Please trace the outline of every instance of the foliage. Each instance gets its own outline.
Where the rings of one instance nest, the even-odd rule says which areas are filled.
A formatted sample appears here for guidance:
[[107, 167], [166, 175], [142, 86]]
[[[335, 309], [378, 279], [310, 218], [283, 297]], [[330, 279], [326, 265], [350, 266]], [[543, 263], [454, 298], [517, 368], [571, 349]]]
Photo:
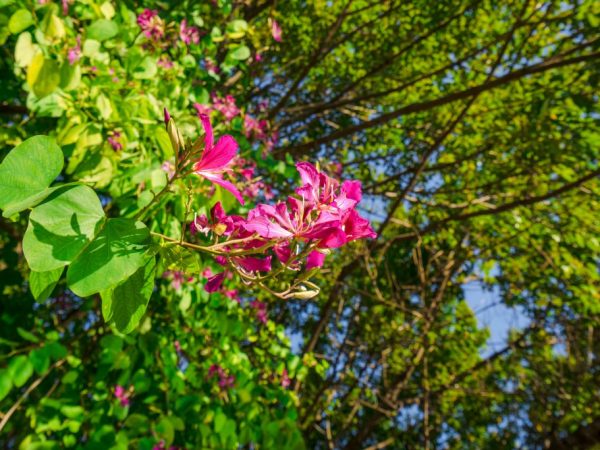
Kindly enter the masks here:
[[[460, 2], [219, 0], [210, 2], [0, 1], [0, 80], [0, 211], [0, 445], [9, 448], [548, 448], [586, 448], [600, 428], [599, 351], [599, 244], [598, 7], [595, 2], [464, 1]], [[467, 295], [474, 283], [494, 294], [495, 301], [527, 319], [494, 348]]]

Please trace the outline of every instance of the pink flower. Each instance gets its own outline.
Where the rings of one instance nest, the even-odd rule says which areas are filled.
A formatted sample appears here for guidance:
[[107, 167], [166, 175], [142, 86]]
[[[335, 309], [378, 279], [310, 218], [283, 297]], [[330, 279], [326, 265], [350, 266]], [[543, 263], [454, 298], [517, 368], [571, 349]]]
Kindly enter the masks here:
[[68, 60], [70, 65], [72, 65], [76, 63], [81, 57], [81, 37], [79, 34], [76, 39], [76, 45], [68, 50]]
[[200, 38], [198, 29], [192, 26], [190, 27], [187, 26], [187, 19], [183, 19], [180, 25], [180, 33], [179, 35], [181, 40], [187, 45], [191, 43], [198, 44]]
[[244, 201], [238, 189], [230, 182], [223, 179], [223, 173], [227, 171], [231, 161], [237, 152], [239, 146], [232, 136], [228, 135], [222, 136], [215, 146], [212, 127], [210, 123], [210, 119], [205, 115], [199, 115], [206, 133], [204, 149], [200, 159], [194, 165], [194, 172], [200, 176], [222, 187], [232, 193], [237, 200], [243, 205]]
[[266, 136], [265, 129], [266, 131], [267, 122], [264, 120], [258, 120], [247, 114], [244, 117], [244, 133], [248, 139], [250, 137], [253, 135], [259, 139], [264, 139]]
[[208, 376], [210, 377], [214, 376], [216, 374], [220, 376], [224, 374], [224, 372], [222, 368], [218, 365], [217, 364], [213, 364], [209, 367]]
[[214, 61], [209, 58], [206, 58], [205, 61], [205, 67], [207, 71], [214, 74], [218, 74], [219, 72], [219, 67]]
[[131, 393], [125, 390], [122, 386], [118, 385], [116, 385], [114, 390], [114, 394], [116, 398], [120, 401], [121, 406], [125, 407], [129, 406]]
[[117, 131], [113, 131], [111, 135], [107, 139], [108, 142], [115, 151], [119, 151], [122, 150], [123, 146], [119, 140], [120, 136], [121, 138], [121, 133]]
[[230, 121], [240, 113], [239, 109], [236, 105], [235, 99], [232, 95], [228, 95], [224, 98], [220, 98], [213, 94], [212, 98], [214, 106], [214, 110], [219, 111], [224, 116], [227, 121]]
[[228, 376], [222, 376], [218, 383], [221, 388], [223, 389], [227, 389], [233, 387], [235, 382], [235, 377], [232, 375]]
[[228, 375], [223, 368], [216, 364], [210, 366], [208, 373], [208, 377], [212, 378], [216, 375], [219, 379], [218, 384], [221, 389], [227, 389], [233, 387], [235, 380], [234, 376]]
[[169, 180], [170, 180], [174, 177], [175, 173], [175, 167], [173, 163], [169, 161], [165, 161], [161, 166], [161, 168], [167, 175]]
[[224, 295], [230, 299], [237, 302], [238, 303], [240, 303], [240, 300], [238, 290], [234, 289], [229, 289], [231, 290], [225, 290], [223, 291], [223, 295]]
[[160, 17], [158, 16], [158, 12], [155, 10], [151, 10], [146, 8], [137, 18], [137, 22], [141, 29], [143, 33], [146, 37], [155, 41], [159, 40], [163, 37], [164, 33], [164, 23]]
[[207, 105], [203, 105], [198, 103], [194, 103], [193, 106], [196, 110], [199, 118], [203, 115], [210, 115], [210, 114], [213, 110], [212, 106]]
[[69, 11], [69, 3], [71, 3], [74, 1], [72, 0], [62, 0], [61, 3], [62, 3], [62, 7], [63, 13], [65, 16], [68, 15]]
[[290, 378], [289, 378], [287, 369], [284, 368], [281, 377], [281, 385], [283, 388], [287, 388], [290, 386], [291, 382]]
[[158, 66], [163, 68], [165, 69], [169, 69], [173, 68], [174, 64], [167, 56], [163, 55], [159, 58], [159, 59], [157, 63]]
[[202, 272], [202, 276], [205, 278], [211, 278], [213, 275], [213, 273], [210, 267], [206, 267]]
[[250, 306], [255, 310], [257, 320], [262, 323], [265, 324], [267, 323], [267, 308], [265, 303], [258, 300], [253, 300], [250, 302]]
[[190, 276], [186, 277], [183, 271], [166, 271], [163, 275], [164, 278], [171, 278], [171, 287], [176, 290], [180, 290], [184, 283], [189, 282], [187, 283], [194, 281], [194, 278]]
[[[340, 188], [339, 183], [316, 169], [311, 163], [298, 163], [297, 166], [303, 185], [295, 191], [301, 198], [289, 197], [287, 203], [278, 203], [276, 206], [261, 204], [249, 212], [247, 221], [243, 226], [248, 231], [256, 233], [264, 239], [285, 241], [295, 239], [309, 243], [314, 243], [317, 248], [337, 248], [352, 240], [367, 237], [376, 237], [368, 221], [360, 216], [354, 209], [362, 197], [360, 183], [356, 181], [345, 181]], [[310, 254], [307, 262], [308, 268], [319, 267], [323, 264], [324, 255], [317, 253]]]
[[282, 30], [278, 23], [273, 19], [270, 19], [271, 25], [271, 31], [273, 39], [277, 42], [281, 42], [282, 40]]

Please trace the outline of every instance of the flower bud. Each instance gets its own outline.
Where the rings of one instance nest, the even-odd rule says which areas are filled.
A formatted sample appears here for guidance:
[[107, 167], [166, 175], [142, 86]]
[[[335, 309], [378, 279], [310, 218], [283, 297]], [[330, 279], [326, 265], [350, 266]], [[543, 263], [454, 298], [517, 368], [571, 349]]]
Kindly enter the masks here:
[[[183, 137], [181, 133], [177, 127], [173, 119], [169, 115], [169, 119], [167, 125], [166, 123], [167, 132], [169, 136], [175, 155], [179, 155], [180, 151], [184, 149], [185, 145]], [[168, 115], [168, 111], [165, 116], [165, 120]]]
[[164, 121], [166, 126], [167, 126], [169, 121], [170, 121], [171, 117], [166, 107], [164, 109]]
[[319, 290], [300, 290], [302, 291], [297, 291], [287, 295], [286, 297], [289, 298], [295, 298], [305, 300], [311, 299], [319, 294]]

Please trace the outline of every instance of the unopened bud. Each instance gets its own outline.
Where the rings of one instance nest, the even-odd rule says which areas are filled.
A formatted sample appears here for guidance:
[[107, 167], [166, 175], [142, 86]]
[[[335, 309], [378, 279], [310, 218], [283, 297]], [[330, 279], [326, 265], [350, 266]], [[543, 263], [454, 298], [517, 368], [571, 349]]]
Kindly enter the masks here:
[[169, 121], [170, 121], [171, 117], [166, 107], [164, 109], [164, 121], [166, 126], [167, 126]]
[[185, 146], [183, 137], [181, 133], [177, 127], [173, 119], [169, 115], [169, 120], [166, 127], [173, 149], [176, 155], [179, 155], [180, 150], [184, 149]]
[[289, 298], [295, 298], [304, 300], [305, 299], [310, 299], [318, 295], [320, 291], [316, 290], [304, 290], [300, 291], [297, 291], [287, 295], [286, 297]]

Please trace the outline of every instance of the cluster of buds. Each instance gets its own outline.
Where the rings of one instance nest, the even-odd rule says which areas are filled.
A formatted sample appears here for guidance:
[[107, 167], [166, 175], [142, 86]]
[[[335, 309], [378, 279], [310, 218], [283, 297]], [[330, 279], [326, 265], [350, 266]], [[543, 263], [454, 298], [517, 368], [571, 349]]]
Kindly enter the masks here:
[[[368, 221], [362, 217], [356, 209], [362, 197], [360, 181], [339, 182], [320, 170], [317, 166], [307, 162], [300, 162], [296, 164], [302, 183], [287, 200], [272, 204], [260, 204], [249, 211], [245, 217], [227, 214], [219, 201], [212, 208], [209, 215], [196, 215], [190, 226], [190, 233], [197, 238], [200, 234], [212, 239], [212, 245], [204, 246], [193, 243], [181, 242], [184, 246], [212, 254], [218, 264], [224, 267], [223, 271], [208, 278], [204, 289], [209, 292], [220, 292], [224, 280], [235, 272], [245, 283], [256, 285], [280, 298], [310, 299], [319, 292], [319, 288], [308, 280], [314, 268], [321, 267], [327, 254], [334, 248], [338, 248], [356, 239], [377, 237]], [[200, 116], [205, 133], [204, 141], [186, 144], [170, 115], [165, 109], [165, 122], [177, 159], [175, 166], [175, 178], [178, 173], [195, 174], [230, 191], [243, 206], [244, 200], [236, 185], [224, 177], [232, 177], [232, 166], [239, 147], [232, 136], [226, 135], [219, 138], [216, 145], [209, 117], [205, 115]], [[266, 281], [288, 271], [300, 273], [304, 269], [305, 273], [298, 276], [284, 290], [274, 291], [267, 286]]]

